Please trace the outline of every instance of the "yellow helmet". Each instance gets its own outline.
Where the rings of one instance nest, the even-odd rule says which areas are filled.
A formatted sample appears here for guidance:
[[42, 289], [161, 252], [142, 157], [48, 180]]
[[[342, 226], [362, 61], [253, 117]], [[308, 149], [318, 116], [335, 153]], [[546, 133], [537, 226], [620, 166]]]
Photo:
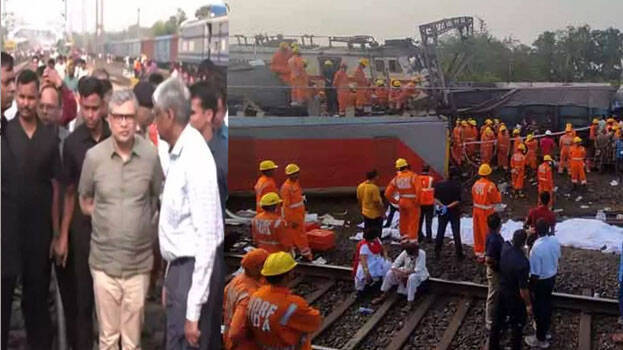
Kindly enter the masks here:
[[296, 46], [292, 48], [292, 53], [295, 54], [299, 54], [300, 52], [300, 50], [298, 46]]
[[534, 135], [532, 134], [528, 134], [530, 135], [527, 135], [526, 141], [530, 141], [534, 139]]
[[263, 207], [276, 205], [282, 203], [282, 201], [277, 193], [273, 192], [269, 192], [261, 197], [260, 202], [260, 206]]
[[565, 129], [566, 132], [568, 132], [572, 131], [573, 128], [571, 123], [567, 123]]
[[265, 261], [261, 273], [264, 276], [274, 276], [284, 274], [294, 269], [297, 265], [291, 254], [284, 252], [277, 252], [269, 255]]
[[461, 124], [461, 119], [459, 118], [457, 118], [455, 122], [455, 125], [458, 126]]
[[395, 162], [395, 166], [398, 170], [399, 169], [403, 167], [408, 166], [408, 162], [403, 158], [398, 158]]
[[385, 82], [383, 79], [377, 79], [376, 81], [376, 85], [380, 87], [380, 86], [384, 86]]
[[518, 135], [520, 132], [520, 130], [518, 129], [514, 129], [513, 131], [513, 135]]
[[508, 128], [504, 125], [501, 125], [499, 129], [501, 131], [506, 131], [507, 129]]
[[270, 170], [278, 168], [278, 166], [271, 160], [265, 160], [261, 162], [260, 163], [259, 170], [262, 171]]
[[394, 87], [398, 88], [401, 87], [401, 81], [396, 79], [395, 79], [391, 81], [391, 85]]
[[364, 66], [368, 66], [369, 62], [370, 61], [366, 58], [362, 58], [359, 60], [359, 64], [363, 65]]
[[612, 118], [608, 118], [607, 121], [607, 123], [613, 123], [616, 121]]
[[469, 120], [469, 124], [473, 125], [471, 126], [476, 126], [477, 124], [477, 122], [475, 120], [471, 119]]
[[478, 174], [481, 176], [487, 176], [491, 174], [492, 172], [492, 170], [489, 164], [485, 163], [484, 163], [479, 167]]
[[462, 126], [468, 126], [468, 121], [464, 120], [462, 120], [461, 123]]
[[594, 124], [598, 124], [599, 122], [600, 121], [596, 118], [594, 118], [592, 122]]
[[290, 43], [290, 47], [293, 48], [298, 48], [298, 43], [295, 41], [294, 41]]
[[549, 154], [547, 155], [545, 155], [543, 159], [545, 161], [550, 161], [554, 160], [552, 158]]
[[324, 63], [325, 66], [333, 66], [333, 62], [330, 60], [325, 60]]
[[494, 118], [494, 123], [496, 124], [500, 124], [500, 119], [496, 118], [495, 120]]
[[288, 43], [284, 41], [285, 42], [281, 42], [279, 46], [281, 49], [285, 49], [289, 47]]
[[493, 123], [491, 119], [486, 119], [485, 124], [488, 125], [492, 125]]
[[287, 165], [285, 169], [285, 174], [287, 175], [291, 175], [300, 171], [300, 169], [298, 165], [293, 163], [291, 163]]
[[523, 151], [527, 149], [526, 148], [525, 144], [522, 143], [517, 146], [518, 149]]
[[582, 139], [581, 138], [576, 136], [574, 139], [574, 143], [581, 143], [582, 141]]

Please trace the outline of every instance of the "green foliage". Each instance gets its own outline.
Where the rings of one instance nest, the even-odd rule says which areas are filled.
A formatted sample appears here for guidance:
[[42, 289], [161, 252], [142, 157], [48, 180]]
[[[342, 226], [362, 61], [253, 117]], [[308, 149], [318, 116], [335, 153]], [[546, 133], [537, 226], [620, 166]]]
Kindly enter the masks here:
[[168, 20], [164, 21], [160, 20], [155, 23], [154, 24], [151, 29], [153, 36], [157, 36], [168, 35], [177, 33], [181, 23], [187, 19], [185, 12], [178, 7], [176, 15], [170, 16]]
[[[530, 46], [521, 44], [511, 38], [500, 40], [485, 32], [476, 34], [472, 37], [464, 40], [454, 36], [441, 40], [439, 47], [439, 53], [442, 65], [451, 79], [464, 81], [487, 82], [514, 81], [589, 82], [620, 82], [622, 72], [623, 46], [623, 33], [618, 29], [593, 30], [587, 25], [577, 27], [569, 26], [563, 30], [542, 32]], [[453, 76], [457, 66], [461, 66], [464, 62], [464, 69]]]
[[211, 6], [209, 5], [205, 5], [196, 10], [195, 15], [196, 18], [201, 19], [208, 17], [209, 17]]

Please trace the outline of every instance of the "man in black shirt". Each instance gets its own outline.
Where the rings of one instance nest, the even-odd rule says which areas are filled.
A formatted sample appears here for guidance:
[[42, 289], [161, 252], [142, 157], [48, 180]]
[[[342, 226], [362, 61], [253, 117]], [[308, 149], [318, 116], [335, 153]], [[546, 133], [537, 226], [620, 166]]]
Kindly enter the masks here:
[[337, 93], [333, 85], [333, 81], [336, 71], [333, 61], [327, 59], [323, 64], [323, 68], [322, 72], [324, 79], [325, 93], [327, 100], [327, 111], [330, 115], [334, 115], [338, 113], [337, 98]]
[[524, 253], [523, 248], [525, 244], [527, 236], [525, 230], [518, 230], [514, 232], [512, 243], [506, 242], [503, 246], [499, 265], [500, 283], [500, 289], [496, 314], [489, 337], [489, 350], [497, 350], [500, 348], [499, 344], [500, 332], [503, 325], [508, 316], [512, 333], [511, 346], [513, 350], [521, 349], [522, 333], [523, 328], [527, 321], [527, 316], [532, 317], [532, 308], [529, 289], [528, 288], [530, 267], [529, 262]]
[[7, 121], [3, 113], [10, 107], [13, 102], [15, 91], [15, 77], [13, 71], [13, 57], [2, 51], [0, 60], [1, 68], [1, 85], [0, 89], [1, 97], [2, 122], [0, 127], [1, 141], [1, 243], [1, 274], [2, 278], [1, 285], [1, 311], [2, 315], [1, 322], [2, 331], [0, 336], [2, 344], [1, 349], [5, 350], [7, 346], [8, 334], [10, 323], [13, 290], [20, 271], [19, 236], [17, 230], [18, 218], [17, 203], [18, 193], [15, 184], [16, 177], [14, 163], [5, 135]]
[[501, 219], [497, 213], [493, 213], [487, 218], [487, 222], [489, 230], [486, 239], [485, 261], [487, 266], [486, 273], [488, 284], [488, 292], [486, 304], [485, 320], [487, 329], [491, 329], [492, 322], [495, 317], [499, 290], [499, 264], [504, 240], [500, 233], [501, 225]]
[[8, 123], [5, 137], [13, 159], [12, 167], [16, 178], [16, 186], [19, 194], [18, 205], [19, 214], [18, 227], [21, 243], [22, 282], [23, 286], [22, 305], [29, 349], [50, 349], [52, 341], [52, 326], [47, 304], [50, 280], [50, 263], [49, 256], [53, 232], [59, 232], [59, 182], [61, 167], [58, 136], [53, 128], [43, 125], [36, 114], [39, 97], [39, 83], [36, 73], [30, 70], [23, 70], [17, 78], [17, 99], [18, 112], [15, 118]]
[[65, 269], [66, 276], [59, 274], [59, 280], [66, 315], [68, 340], [74, 349], [91, 349], [93, 345], [93, 284], [88, 262], [90, 248], [91, 222], [88, 216], [83, 215], [77, 203], [76, 187], [79, 182], [81, 172], [86, 152], [92, 147], [110, 136], [108, 125], [102, 118], [102, 109], [104, 109], [104, 88], [101, 81], [93, 77], [86, 77], [81, 79], [78, 88], [80, 96], [79, 100], [83, 122], [66, 139], [63, 149], [63, 182], [65, 186], [64, 201], [64, 207], [60, 234], [54, 243], [54, 253], [57, 263]]
[[439, 257], [441, 250], [446, 229], [448, 222], [450, 223], [453, 234], [456, 256], [459, 260], [464, 258], [462, 247], [460, 232], [460, 212], [461, 194], [462, 190], [460, 182], [458, 180], [459, 174], [457, 170], [453, 168], [450, 171], [450, 179], [440, 182], [434, 185], [435, 193], [435, 202], [441, 209], [438, 216], [438, 230], [435, 245], [435, 256]]

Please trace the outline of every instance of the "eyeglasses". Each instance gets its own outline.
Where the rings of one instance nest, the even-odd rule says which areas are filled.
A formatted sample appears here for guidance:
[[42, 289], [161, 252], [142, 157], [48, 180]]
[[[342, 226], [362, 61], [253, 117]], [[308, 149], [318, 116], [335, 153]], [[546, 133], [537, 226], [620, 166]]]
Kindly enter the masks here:
[[129, 122], [134, 122], [136, 117], [136, 115], [134, 114], [120, 114], [110, 113], [111, 119], [116, 122], [126, 121]]

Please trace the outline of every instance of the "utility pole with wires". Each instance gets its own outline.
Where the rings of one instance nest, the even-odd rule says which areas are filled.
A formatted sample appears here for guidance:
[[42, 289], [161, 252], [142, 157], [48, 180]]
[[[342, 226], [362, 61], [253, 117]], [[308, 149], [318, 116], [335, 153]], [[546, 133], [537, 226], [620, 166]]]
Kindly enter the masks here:
[[137, 23], [136, 25], [137, 29], [136, 38], [139, 39], [140, 39], [140, 8], [138, 8], [137, 11]]

